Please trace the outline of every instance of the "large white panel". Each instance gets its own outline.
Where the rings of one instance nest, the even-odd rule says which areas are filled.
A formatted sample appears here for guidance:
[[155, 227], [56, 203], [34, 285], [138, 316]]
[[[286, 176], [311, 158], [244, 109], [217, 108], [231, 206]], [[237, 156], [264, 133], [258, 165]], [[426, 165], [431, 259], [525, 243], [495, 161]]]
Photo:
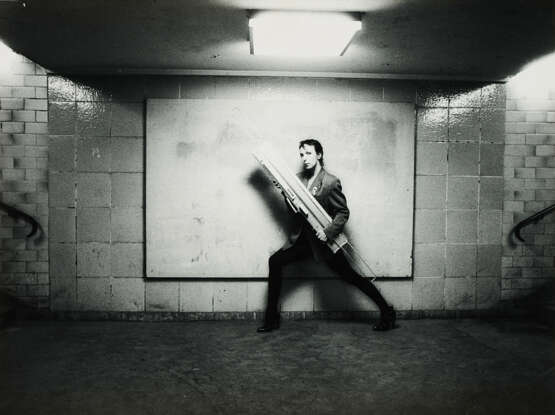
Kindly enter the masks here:
[[[267, 275], [267, 257], [285, 242], [289, 221], [289, 217], [281, 195], [266, 178], [251, 154], [252, 149], [261, 144], [270, 143], [290, 165], [291, 170], [299, 171], [298, 141], [310, 137], [319, 139], [323, 145], [326, 169], [341, 179], [351, 213], [346, 232], [355, 246], [379, 276], [411, 276], [412, 266], [414, 159], [414, 106], [409, 104], [342, 102], [286, 102], [242, 100], [182, 100], [154, 99], [147, 102], [146, 181], [147, 276], [153, 277], [263, 277]], [[306, 265], [298, 271], [306, 276]], [[322, 267], [316, 267], [316, 273], [322, 273]]]

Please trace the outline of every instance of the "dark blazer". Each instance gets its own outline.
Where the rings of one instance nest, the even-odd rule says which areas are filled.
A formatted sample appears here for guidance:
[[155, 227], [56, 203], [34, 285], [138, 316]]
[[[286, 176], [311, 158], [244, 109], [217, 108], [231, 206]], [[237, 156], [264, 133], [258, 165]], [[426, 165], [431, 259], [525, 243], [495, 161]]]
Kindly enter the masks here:
[[[342, 187], [339, 179], [322, 168], [308, 190], [322, 206], [332, 219], [332, 222], [323, 230], [328, 239], [333, 239], [342, 231], [349, 217], [349, 210], [347, 206], [346, 198], [342, 191]], [[315, 236], [315, 232], [300, 214], [296, 214], [294, 219], [296, 223], [294, 229], [289, 236], [288, 240], [281, 249], [286, 249], [292, 246], [298, 239], [303, 232], [307, 237], [316, 260], [322, 259], [324, 255], [328, 255], [332, 252], [326, 245]], [[309, 180], [302, 173], [298, 173], [298, 177], [306, 186]]]

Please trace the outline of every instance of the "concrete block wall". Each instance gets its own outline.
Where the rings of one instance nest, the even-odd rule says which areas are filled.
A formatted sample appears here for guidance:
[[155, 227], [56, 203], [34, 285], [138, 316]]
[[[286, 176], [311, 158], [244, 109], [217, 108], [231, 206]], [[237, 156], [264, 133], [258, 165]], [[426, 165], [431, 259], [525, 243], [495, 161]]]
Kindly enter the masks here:
[[505, 164], [504, 225], [504, 246], [502, 274], [502, 298], [508, 301], [517, 300], [540, 293], [547, 286], [555, 282], [555, 214], [550, 214], [537, 223], [528, 226], [521, 231], [524, 244], [509, 236], [511, 229], [522, 220], [555, 203], [555, 111], [555, 87], [548, 87], [553, 71], [552, 67], [548, 78], [543, 85], [540, 74], [536, 74], [533, 80], [540, 88], [530, 88], [529, 75], [525, 77], [516, 77], [508, 83], [507, 96]]
[[417, 143], [415, 205], [414, 277], [412, 291], [412, 310], [459, 310], [495, 308], [500, 302], [501, 242], [503, 198], [503, 166], [505, 106], [505, 88], [501, 83], [481, 86], [466, 85], [459, 88], [447, 85], [435, 88], [419, 87], [417, 93]]
[[[504, 129], [505, 125], [505, 94], [503, 85], [486, 85], [443, 83], [437, 84], [400, 81], [245, 77], [95, 77], [73, 78], [49, 75], [48, 90], [50, 121], [49, 185], [51, 304], [52, 310], [176, 312], [255, 312], [263, 310], [266, 302], [266, 280], [145, 280], [143, 266], [144, 195], [143, 188], [144, 160], [144, 102], [145, 98], [250, 99], [407, 102], [416, 104], [417, 136], [416, 145], [414, 279], [377, 281], [379, 288], [397, 309], [420, 311], [470, 310], [495, 308], [500, 300], [501, 282]], [[284, 283], [281, 307], [283, 311], [295, 312], [361, 310], [375, 310], [375, 306], [355, 289], [335, 280], [289, 280]]]
[[[144, 108], [141, 82], [135, 85], [132, 79], [126, 95], [118, 95], [117, 79], [104, 79], [100, 87], [71, 81], [62, 77], [50, 76], [48, 81], [50, 121], [49, 143], [52, 154], [48, 168], [51, 193], [49, 205], [51, 226], [55, 230], [50, 236], [49, 241], [52, 251], [50, 268], [53, 278], [51, 284], [51, 306], [53, 310], [145, 311], [145, 294], [143, 240], [143, 184]], [[141, 91], [139, 95], [133, 95], [136, 88]]]
[[32, 227], [24, 221], [14, 219], [0, 209], [0, 291], [6, 292], [34, 308], [48, 308], [49, 302], [48, 236], [48, 185], [47, 172], [48, 148], [47, 75], [43, 68], [23, 57], [15, 54], [3, 54], [0, 73], [0, 198], [2, 202], [19, 210], [35, 218], [41, 226], [38, 234], [30, 238], [26, 238]]

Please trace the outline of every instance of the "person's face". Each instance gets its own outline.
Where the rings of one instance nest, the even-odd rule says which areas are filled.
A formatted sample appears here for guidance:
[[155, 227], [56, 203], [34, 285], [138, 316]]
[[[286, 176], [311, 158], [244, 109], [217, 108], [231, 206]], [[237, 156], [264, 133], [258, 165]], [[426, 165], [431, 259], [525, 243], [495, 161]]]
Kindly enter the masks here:
[[303, 164], [303, 169], [308, 170], [313, 169], [319, 161], [321, 157], [321, 154], [317, 154], [315, 149], [313, 145], [306, 144], [299, 149], [299, 151], [301, 160]]

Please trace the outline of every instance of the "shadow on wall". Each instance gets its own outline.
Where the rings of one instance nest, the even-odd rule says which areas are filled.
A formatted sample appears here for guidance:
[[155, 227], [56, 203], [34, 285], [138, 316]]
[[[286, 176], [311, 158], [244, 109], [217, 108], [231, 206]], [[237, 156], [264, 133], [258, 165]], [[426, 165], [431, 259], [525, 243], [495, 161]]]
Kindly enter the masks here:
[[261, 198], [264, 201], [272, 219], [279, 227], [284, 228], [288, 232], [292, 230], [292, 223], [286, 210], [285, 201], [279, 194], [274, 186], [261, 169], [256, 169], [251, 174], [248, 179], [249, 184], [254, 188]]

